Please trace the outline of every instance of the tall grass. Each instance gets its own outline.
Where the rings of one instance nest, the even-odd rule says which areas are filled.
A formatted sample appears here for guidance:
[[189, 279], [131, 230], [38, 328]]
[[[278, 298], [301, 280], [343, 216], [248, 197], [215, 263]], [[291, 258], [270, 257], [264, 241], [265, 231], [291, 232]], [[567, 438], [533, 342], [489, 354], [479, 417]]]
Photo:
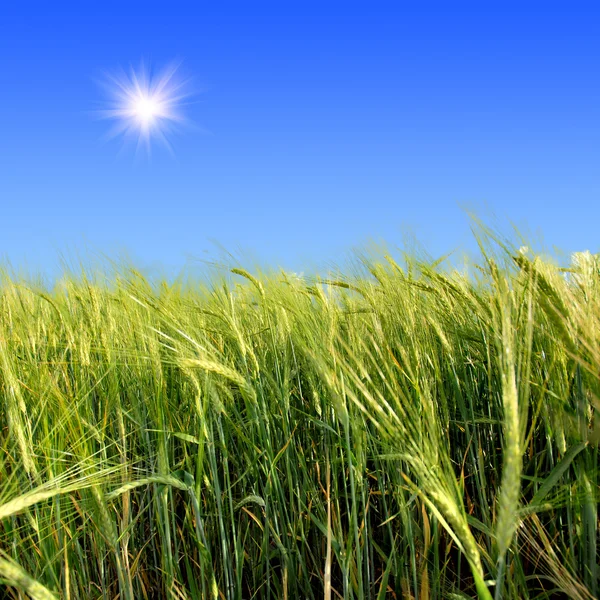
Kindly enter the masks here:
[[116, 270], [105, 282], [71, 274], [50, 290], [3, 275], [0, 299], [0, 578], [6, 598], [124, 599], [373, 598], [587, 599], [598, 597], [598, 462], [600, 377], [600, 260], [589, 254], [577, 254], [568, 272], [541, 258], [487, 241], [482, 245], [483, 259], [465, 274], [409, 256], [401, 266], [388, 256], [364, 258], [358, 267], [328, 279], [303, 279], [283, 273], [256, 277], [238, 268], [208, 284], [152, 284], [132, 269]]

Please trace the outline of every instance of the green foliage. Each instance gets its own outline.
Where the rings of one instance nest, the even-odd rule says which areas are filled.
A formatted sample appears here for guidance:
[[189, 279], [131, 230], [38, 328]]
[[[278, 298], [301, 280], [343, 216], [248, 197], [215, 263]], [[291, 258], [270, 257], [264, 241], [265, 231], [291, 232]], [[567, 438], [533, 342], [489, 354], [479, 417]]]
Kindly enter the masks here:
[[6, 598], [124, 599], [375, 598], [586, 599], [598, 597], [598, 460], [600, 377], [600, 266], [596, 256], [577, 254], [568, 273], [545, 260], [502, 246], [495, 254], [483, 243], [484, 260], [466, 275], [408, 256], [405, 268], [388, 258], [363, 258], [361, 268], [342, 277], [309, 280], [283, 273], [266, 277], [235, 269], [226, 279], [208, 284], [152, 285], [133, 270], [115, 273], [108, 286], [84, 277], [67, 277], [50, 292], [4, 275], [0, 298], [0, 576]]

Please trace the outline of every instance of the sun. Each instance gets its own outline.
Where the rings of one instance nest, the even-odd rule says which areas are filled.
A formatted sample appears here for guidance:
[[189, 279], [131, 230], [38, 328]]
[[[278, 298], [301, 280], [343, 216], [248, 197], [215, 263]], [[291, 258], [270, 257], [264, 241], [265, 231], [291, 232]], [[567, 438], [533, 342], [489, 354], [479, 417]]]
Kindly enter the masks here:
[[169, 138], [189, 122], [183, 113], [185, 102], [190, 96], [188, 81], [180, 77], [178, 73], [179, 65], [174, 63], [156, 74], [141, 64], [137, 70], [132, 68], [127, 72], [122, 70], [116, 74], [107, 74], [103, 83], [109, 95], [108, 107], [100, 111], [100, 117], [115, 121], [108, 135], [109, 138], [122, 137], [126, 140], [135, 140], [138, 148], [143, 147], [149, 151], [153, 138], [172, 151]]
[[150, 123], [161, 114], [160, 109], [160, 104], [152, 97], [140, 96], [133, 105], [133, 108], [138, 118], [142, 125], [146, 125]]

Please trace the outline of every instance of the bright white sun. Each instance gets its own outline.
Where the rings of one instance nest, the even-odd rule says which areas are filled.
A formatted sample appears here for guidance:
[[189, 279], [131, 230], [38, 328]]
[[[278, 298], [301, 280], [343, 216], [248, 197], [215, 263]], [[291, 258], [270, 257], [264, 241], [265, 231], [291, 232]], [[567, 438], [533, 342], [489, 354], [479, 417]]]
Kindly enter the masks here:
[[156, 75], [146, 70], [143, 64], [138, 70], [122, 71], [116, 75], [108, 74], [105, 83], [111, 98], [108, 108], [100, 111], [101, 117], [116, 121], [108, 137], [124, 136], [124, 139], [136, 139], [138, 148], [144, 145], [149, 151], [152, 138], [157, 139], [169, 149], [172, 149], [168, 137], [188, 122], [182, 113], [183, 103], [191, 94], [187, 90], [187, 82], [177, 76], [178, 65], [172, 65]]
[[154, 119], [160, 114], [159, 109], [159, 105], [153, 98], [143, 96], [138, 98], [133, 107], [139, 120], [145, 125]]

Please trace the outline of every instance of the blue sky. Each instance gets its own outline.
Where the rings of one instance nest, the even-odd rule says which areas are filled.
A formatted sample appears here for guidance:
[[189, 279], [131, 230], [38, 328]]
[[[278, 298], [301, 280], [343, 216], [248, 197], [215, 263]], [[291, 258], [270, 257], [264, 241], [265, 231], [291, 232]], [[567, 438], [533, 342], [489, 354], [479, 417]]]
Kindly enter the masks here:
[[[56, 272], [60, 254], [117, 253], [125, 249], [139, 266], [176, 272], [190, 260], [217, 256], [219, 244], [234, 253], [242, 252], [264, 264], [300, 270], [340, 260], [348, 249], [379, 239], [398, 246], [409, 229], [433, 255], [473, 247], [464, 206], [517, 223], [526, 232], [568, 252], [583, 249], [599, 252], [600, 193], [600, 17], [595, 9], [549, 10], [540, 3], [528, 8], [475, 8], [475, 4], [361, 3], [295, 2], [259, 3], [97, 3], [98, 8], [65, 2], [49, 4], [5, 2], [0, 9], [0, 196], [3, 223], [0, 256], [37, 272]], [[172, 138], [175, 156], [155, 145], [150, 160], [103, 138], [109, 125], [90, 114], [107, 97], [97, 82], [103, 71], [138, 65], [142, 59], [158, 68], [177, 58], [198, 92], [186, 113], [198, 126]]]

